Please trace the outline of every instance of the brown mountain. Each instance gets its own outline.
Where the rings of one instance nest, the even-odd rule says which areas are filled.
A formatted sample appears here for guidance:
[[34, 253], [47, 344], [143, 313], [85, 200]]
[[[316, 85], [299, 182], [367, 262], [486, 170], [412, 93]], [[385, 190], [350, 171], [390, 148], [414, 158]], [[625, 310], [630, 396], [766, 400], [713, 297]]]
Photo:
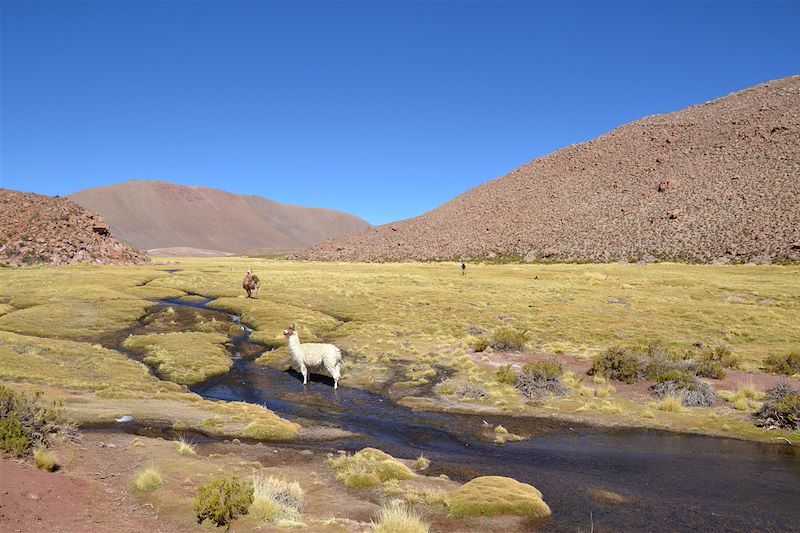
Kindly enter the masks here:
[[264, 252], [280, 252], [302, 249], [330, 238], [370, 227], [366, 222], [354, 216], [337, 211], [284, 205], [258, 196], [243, 196], [209, 188], [184, 186], [158, 181], [143, 181], [136, 180], [120, 184], [84, 190], [69, 196], [72, 200], [103, 215], [108, 220], [111, 230], [122, 240], [141, 249], [163, 249], [180, 250], [189, 255], [218, 252], [237, 253], [254, 249]]
[[61, 264], [84, 263], [141, 263], [147, 261], [147, 256], [119, 242], [109, 231], [109, 227], [101, 217], [65, 198], [55, 198], [29, 193], [0, 189], [0, 264], [27, 265], [42, 263]]
[[319, 260], [387, 261], [521, 256], [529, 260], [667, 260], [702, 262], [800, 260], [800, 75], [765, 84], [671, 114], [653, 116], [628, 124], [589, 142], [566, 148], [525, 165], [505, 176], [478, 187], [417, 218], [378, 227], [327, 242], [303, 253], [303, 257]]

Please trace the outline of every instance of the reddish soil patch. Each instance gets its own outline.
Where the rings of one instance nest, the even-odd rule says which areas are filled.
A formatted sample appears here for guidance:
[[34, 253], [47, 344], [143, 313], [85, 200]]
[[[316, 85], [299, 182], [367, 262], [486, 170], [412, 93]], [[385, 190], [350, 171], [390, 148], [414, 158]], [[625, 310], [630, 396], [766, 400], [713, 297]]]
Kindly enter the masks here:
[[8, 459], [0, 459], [0, 478], [2, 482], [0, 489], [0, 530], [10, 532], [41, 533], [48, 532], [104, 532], [179, 531], [159, 521], [153, 513], [126, 500], [126, 496], [98, 481], [74, 476], [63, 472], [49, 473], [38, 470], [33, 466]]

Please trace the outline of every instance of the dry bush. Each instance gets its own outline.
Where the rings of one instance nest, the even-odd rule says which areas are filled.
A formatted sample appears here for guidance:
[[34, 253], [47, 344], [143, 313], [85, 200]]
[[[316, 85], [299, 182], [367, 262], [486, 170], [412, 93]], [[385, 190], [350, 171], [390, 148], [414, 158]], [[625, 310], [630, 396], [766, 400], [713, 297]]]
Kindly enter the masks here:
[[530, 333], [516, 328], [501, 328], [494, 331], [489, 339], [489, 346], [498, 351], [524, 351], [530, 339]]
[[693, 377], [685, 378], [681, 377], [677, 379], [666, 379], [652, 386], [651, 390], [654, 396], [658, 398], [665, 398], [670, 397], [679, 399], [684, 407], [707, 407], [712, 405], [716, 400], [716, 393], [709, 385]]
[[558, 361], [552, 360], [547, 360], [528, 363], [523, 366], [521, 373], [517, 377], [515, 383], [516, 389], [525, 397], [537, 401], [542, 401], [552, 396], [561, 396], [566, 395], [568, 391], [566, 387], [562, 384], [560, 379], [564, 372], [564, 368]]
[[78, 435], [75, 424], [66, 418], [61, 407], [54, 403], [44, 402], [41, 393], [17, 393], [7, 387], [0, 385], [0, 450], [4, 449], [16, 455], [21, 456], [28, 452], [32, 447], [41, 446], [47, 447], [50, 443], [50, 439], [53, 435], [58, 434], [75, 440]]
[[764, 368], [767, 372], [783, 374], [791, 376], [793, 375], [800, 374], [800, 352], [794, 352], [782, 355], [771, 355], [766, 358], [764, 362]]
[[755, 415], [757, 419], [757, 425], [764, 427], [775, 427], [792, 431], [800, 430], [800, 390], [796, 389], [787, 383], [779, 383], [767, 391], [763, 405]]
[[644, 377], [645, 366], [642, 360], [631, 350], [627, 348], [613, 347], [607, 350], [595, 360], [587, 373], [590, 375], [600, 375], [606, 378], [625, 382], [631, 384], [636, 382]]

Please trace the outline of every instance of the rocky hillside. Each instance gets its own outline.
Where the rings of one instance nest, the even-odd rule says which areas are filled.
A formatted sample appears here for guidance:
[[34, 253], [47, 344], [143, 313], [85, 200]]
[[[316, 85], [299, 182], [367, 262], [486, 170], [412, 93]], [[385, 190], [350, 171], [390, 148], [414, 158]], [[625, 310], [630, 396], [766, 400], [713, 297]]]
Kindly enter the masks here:
[[668, 260], [692, 262], [731, 262], [800, 260], [800, 75], [765, 84], [672, 114], [651, 116], [619, 128], [591, 142], [572, 146], [530, 163], [505, 176], [485, 184], [420, 217], [375, 228], [327, 242], [304, 253], [303, 257], [319, 260], [387, 261], [521, 256], [529, 260], [573, 261], [578, 260], [607, 261]]
[[337, 236], [363, 230], [371, 226], [363, 220], [351, 215], [337, 211], [285, 205], [257, 196], [242, 196], [214, 189], [176, 185], [168, 182], [136, 180], [116, 185], [89, 189], [70, 195], [71, 199], [83, 206], [99, 213], [109, 221], [112, 232], [125, 242], [142, 249], [180, 249], [189, 255], [209, 255], [215, 252], [238, 253], [256, 249], [265, 253], [299, 250]]
[[0, 264], [25, 265], [48, 263], [57, 265], [79, 263], [141, 263], [147, 261], [146, 255], [119, 242], [110, 232], [107, 223], [99, 216], [65, 198], [55, 198], [29, 193], [0, 189]]

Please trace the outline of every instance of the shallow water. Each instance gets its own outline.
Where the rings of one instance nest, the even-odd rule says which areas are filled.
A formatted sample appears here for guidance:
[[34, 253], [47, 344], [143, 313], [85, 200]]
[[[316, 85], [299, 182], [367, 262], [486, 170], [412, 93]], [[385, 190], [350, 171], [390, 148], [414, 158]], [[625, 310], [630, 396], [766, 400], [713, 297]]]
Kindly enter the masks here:
[[[303, 419], [348, 430], [359, 435], [326, 443], [332, 449], [356, 450], [366, 446], [378, 447], [395, 456], [413, 459], [423, 452], [433, 463], [431, 473], [445, 473], [462, 482], [479, 475], [506, 475], [538, 487], [553, 511], [553, 517], [536, 527], [542, 531], [590, 531], [593, 522], [594, 531], [800, 531], [800, 451], [795, 447], [646, 430], [611, 430], [544, 419], [415, 412], [374, 393], [343, 387], [334, 392], [331, 379], [315, 377], [305, 388], [298, 373], [276, 371], [253, 363], [252, 357], [243, 357], [241, 353], [254, 354], [248, 339], [250, 330], [246, 329], [232, 341], [235, 363], [230, 372], [192, 388], [197, 393], [210, 399], [244, 401], [264, 405], [287, 419]], [[500, 423], [513, 432], [531, 437], [527, 440], [499, 447], [478, 438], [485, 421], [493, 426]], [[630, 503], [617, 505], [596, 501], [587, 494], [590, 489], [613, 490], [631, 499]], [[187, 304], [193, 309], [220, 314], [203, 308], [208, 302]], [[176, 299], [164, 303], [177, 307], [188, 305]]]

